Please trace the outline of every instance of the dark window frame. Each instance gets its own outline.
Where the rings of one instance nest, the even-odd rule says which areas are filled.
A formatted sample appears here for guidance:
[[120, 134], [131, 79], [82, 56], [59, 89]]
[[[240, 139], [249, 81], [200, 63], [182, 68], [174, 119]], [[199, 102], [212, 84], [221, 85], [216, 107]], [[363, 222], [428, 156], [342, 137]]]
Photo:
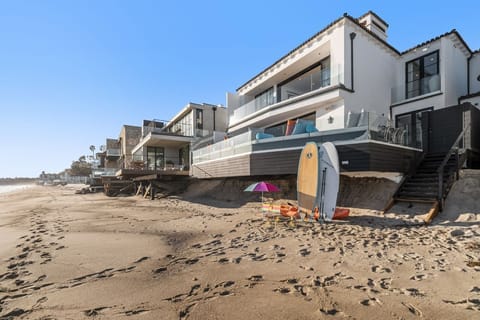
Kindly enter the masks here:
[[196, 129], [203, 130], [203, 119], [204, 121], [203, 113], [203, 109], [196, 109], [196, 118], [195, 122], [196, 124]]
[[[265, 105], [263, 105], [260, 103], [258, 103], [258, 107], [261, 108], [274, 104], [277, 102], [274, 96], [274, 87], [272, 86], [267, 89], [256, 95], [255, 95], [254, 99], [255, 101], [263, 95], [269, 93], [267, 92], [271, 91], [272, 98], [270, 104], [267, 97], [266, 101], [267, 100]], [[255, 102], [256, 106], [257, 108], [257, 102]]]
[[[405, 95], [406, 99], [414, 98], [422, 95], [427, 94], [434, 91], [425, 92], [425, 87], [422, 83], [422, 79], [429, 77], [425, 75], [425, 59], [432, 55], [436, 55], [436, 71], [433, 75], [440, 75], [440, 57], [439, 50], [434, 51], [429, 53], [408, 61], [405, 64]], [[408, 80], [409, 73], [408, 69], [409, 65], [418, 61], [419, 65], [419, 78], [411, 81]], [[409, 91], [409, 83], [419, 82], [418, 89]], [[418, 90], [418, 95], [410, 95], [417, 90]], [[435, 64], [428, 64], [427, 67], [428, 67]]]
[[[410, 117], [410, 123], [412, 130], [411, 135], [409, 139], [414, 137], [415, 135], [416, 137], [416, 123], [417, 119], [415, 119], [413, 123], [412, 121], [413, 117], [415, 117], [417, 113], [429, 112], [433, 112], [434, 110], [434, 106], [429, 106], [431, 107], [427, 107], [420, 109], [418, 109], [407, 112], [400, 114], [395, 115], [395, 126], [397, 129], [398, 125], [398, 118], [400, 117], [409, 115]], [[410, 140], [410, 144], [414, 143]]]

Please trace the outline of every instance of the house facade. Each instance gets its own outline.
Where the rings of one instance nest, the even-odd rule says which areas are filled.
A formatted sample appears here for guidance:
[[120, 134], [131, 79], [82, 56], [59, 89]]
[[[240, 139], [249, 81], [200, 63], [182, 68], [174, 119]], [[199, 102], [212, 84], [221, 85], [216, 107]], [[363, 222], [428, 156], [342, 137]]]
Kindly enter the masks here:
[[143, 163], [143, 169], [152, 171], [163, 170], [176, 170], [189, 171], [191, 162], [191, 150], [202, 141], [210, 143], [223, 139], [227, 128], [227, 112], [225, 107], [209, 104], [205, 104], [189, 103], [169, 121], [153, 120], [144, 120], [141, 130], [141, 136], [138, 142], [132, 149], [133, 156], [137, 159], [142, 159]]
[[[467, 102], [478, 103], [480, 88], [480, 54], [471, 50], [455, 29], [401, 53], [387, 42], [389, 25], [374, 12], [370, 11], [357, 19], [346, 14], [336, 20], [239, 87], [235, 93], [227, 93], [228, 132], [232, 142], [223, 141], [216, 144], [193, 152], [193, 175], [200, 177], [231, 176], [239, 175], [295, 173], [300, 150], [306, 141], [334, 141], [339, 151], [343, 170], [400, 171], [406, 172], [411, 168], [405, 163], [414, 161], [423, 150], [425, 141], [426, 121], [422, 121], [429, 112]], [[278, 170], [257, 170], [256, 162], [263, 163], [268, 168], [283, 161], [285, 165], [277, 165]], [[226, 167], [224, 171], [217, 169], [228, 162], [244, 169], [239, 171]], [[300, 123], [300, 119], [309, 129], [292, 130], [292, 126]], [[396, 163], [388, 166], [382, 162]]]
[[[119, 151], [120, 155], [118, 159], [118, 166], [120, 169], [125, 168], [129, 168], [133, 167], [140, 166], [143, 160], [143, 159], [134, 156], [132, 151], [141, 139], [142, 128], [138, 126], [127, 125], [123, 125], [120, 132], [118, 140]], [[112, 154], [116, 154], [116, 148], [111, 149]]]

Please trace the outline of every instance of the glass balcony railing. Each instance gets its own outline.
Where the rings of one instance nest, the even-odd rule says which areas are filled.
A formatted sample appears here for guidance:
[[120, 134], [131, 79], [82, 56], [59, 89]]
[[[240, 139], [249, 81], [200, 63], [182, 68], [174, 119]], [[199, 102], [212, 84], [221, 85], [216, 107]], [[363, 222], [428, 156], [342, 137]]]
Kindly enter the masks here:
[[393, 104], [425, 95], [442, 90], [441, 89], [441, 78], [439, 74], [431, 76], [419, 80], [391, 88], [391, 103]]
[[306, 141], [315, 141], [319, 143], [329, 141], [333, 142], [340, 141], [374, 140], [390, 144], [401, 145], [405, 146], [408, 142], [406, 136], [409, 133], [400, 128], [394, 128], [391, 120], [384, 116], [371, 112], [359, 112], [357, 113], [349, 113], [346, 115], [344, 128], [331, 130], [327, 130], [309, 133], [305, 132], [288, 136], [282, 135], [277, 136], [257, 134], [264, 132], [264, 129], [256, 129], [252, 128], [247, 132], [193, 151], [193, 164], [200, 163], [205, 161], [216, 160], [253, 151], [253, 144], [258, 149], [265, 151], [271, 149], [287, 147], [303, 147]]
[[207, 136], [212, 133], [211, 131], [202, 129], [195, 129], [191, 124], [178, 122], [177, 123], [173, 123], [166, 121], [160, 120], [152, 121], [152, 125], [146, 126], [143, 127], [142, 132], [143, 137], [144, 137], [151, 133], [156, 134], [162, 134], [175, 135], [189, 137], [203, 137]]
[[106, 156], [109, 157], [119, 157], [120, 155], [120, 149], [118, 148], [110, 148], [106, 150]]
[[[300, 77], [278, 87], [277, 92], [276, 102], [272, 102], [275, 99], [269, 100], [269, 103], [260, 103], [257, 98], [250, 101], [233, 110], [229, 117], [230, 125], [238, 122], [245, 117], [270, 106], [291, 99], [293, 103], [295, 98], [304, 96], [307, 94], [317, 91], [321, 92], [323, 89], [341, 84], [344, 82], [343, 73], [332, 73], [332, 69], [323, 69], [315, 73], [310, 74], [304, 77]], [[338, 71], [341, 68], [337, 68]]]

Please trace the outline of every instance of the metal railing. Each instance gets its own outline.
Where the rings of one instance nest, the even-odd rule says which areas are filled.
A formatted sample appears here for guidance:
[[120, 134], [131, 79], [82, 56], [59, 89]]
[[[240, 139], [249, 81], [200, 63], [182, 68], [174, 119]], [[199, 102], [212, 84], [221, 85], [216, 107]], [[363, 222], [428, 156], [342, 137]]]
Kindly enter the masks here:
[[120, 160], [120, 168], [125, 169], [163, 171], [167, 170], [182, 171], [188, 171], [189, 167], [188, 164], [182, 164], [178, 157], [159, 157], [155, 158], [136, 154], [127, 156]]
[[[445, 156], [440, 165], [437, 171], [438, 177], [438, 189], [437, 198], [439, 202], [441, 211], [443, 208], [443, 202], [445, 194], [447, 190], [453, 183], [454, 179], [457, 180], [459, 179], [459, 171], [466, 159], [465, 152], [462, 156], [462, 159], [460, 159], [459, 146], [460, 142], [464, 141], [465, 135], [470, 130], [471, 123], [468, 123], [459, 135]], [[453, 154], [455, 154], [455, 166], [451, 168], [446, 172], [445, 172], [446, 166]], [[447, 180], [444, 184], [444, 179], [445, 173], [447, 174]], [[454, 175], [452, 175], [452, 171], [456, 171]], [[464, 150], [465, 146], [461, 149]]]
[[[310, 137], [324, 136], [326, 141], [343, 141], [351, 139], [354, 136], [356, 140], [365, 139], [369, 139], [397, 145], [406, 145], [406, 141], [405, 137], [406, 131], [402, 129], [393, 127], [392, 122], [383, 115], [379, 115], [373, 112], [362, 112], [358, 113], [350, 113], [347, 117], [344, 129], [327, 130], [309, 133], [305, 132], [289, 136], [281, 135], [274, 136], [267, 139], [257, 139], [257, 133], [263, 133], [265, 129], [257, 128], [250, 128], [248, 132], [241, 134], [193, 151], [193, 164], [207, 161], [220, 159], [235, 155], [251, 152], [253, 143], [268, 142], [281, 142], [284, 140], [290, 140], [289, 145], [296, 137], [303, 139], [307, 136]], [[349, 134], [351, 131], [359, 132], [355, 135]]]
[[[285, 94], [281, 93], [277, 98], [276, 102], [268, 104], [260, 103], [253, 97], [250, 98], [251, 100], [240, 106], [234, 109], [232, 113], [229, 118], [230, 124], [235, 123], [239, 121], [245, 117], [265, 108], [287, 100], [302, 96], [311, 92], [324, 89], [331, 86], [335, 86], [344, 83], [344, 77], [343, 72], [337, 72], [335, 73], [331, 73], [329, 78], [325, 78], [318, 84], [314, 86], [310, 86], [305, 88], [301, 93], [297, 92], [293, 95], [286, 93]], [[340, 70], [340, 66], [336, 69]]]
[[119, 149], [115, 149], [111, 148], [113, 149], [107, 149], [106, 152], [106, 156], [109, 157], [118, 157], [122, 154], [120, 154], [120, 149], [118, 148]]

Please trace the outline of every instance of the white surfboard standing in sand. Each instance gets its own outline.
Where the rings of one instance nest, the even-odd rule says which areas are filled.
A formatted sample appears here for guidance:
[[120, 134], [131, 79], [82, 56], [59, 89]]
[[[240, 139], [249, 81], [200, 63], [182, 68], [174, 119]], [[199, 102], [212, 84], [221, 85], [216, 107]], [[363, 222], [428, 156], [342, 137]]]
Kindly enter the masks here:
[[330, 142], [323, 143], [320, 146], [313, 142], [310, 142], [305, 145], [300, 157], [297, 178], [297, 196], [299, 209], [309, 215], [313, 216], [314, 211], [318, 211], [320, 220], [331, 221], [335, 213], [337, 197], [339, 188], [339, 165], [338, 154], [334, 145]]

